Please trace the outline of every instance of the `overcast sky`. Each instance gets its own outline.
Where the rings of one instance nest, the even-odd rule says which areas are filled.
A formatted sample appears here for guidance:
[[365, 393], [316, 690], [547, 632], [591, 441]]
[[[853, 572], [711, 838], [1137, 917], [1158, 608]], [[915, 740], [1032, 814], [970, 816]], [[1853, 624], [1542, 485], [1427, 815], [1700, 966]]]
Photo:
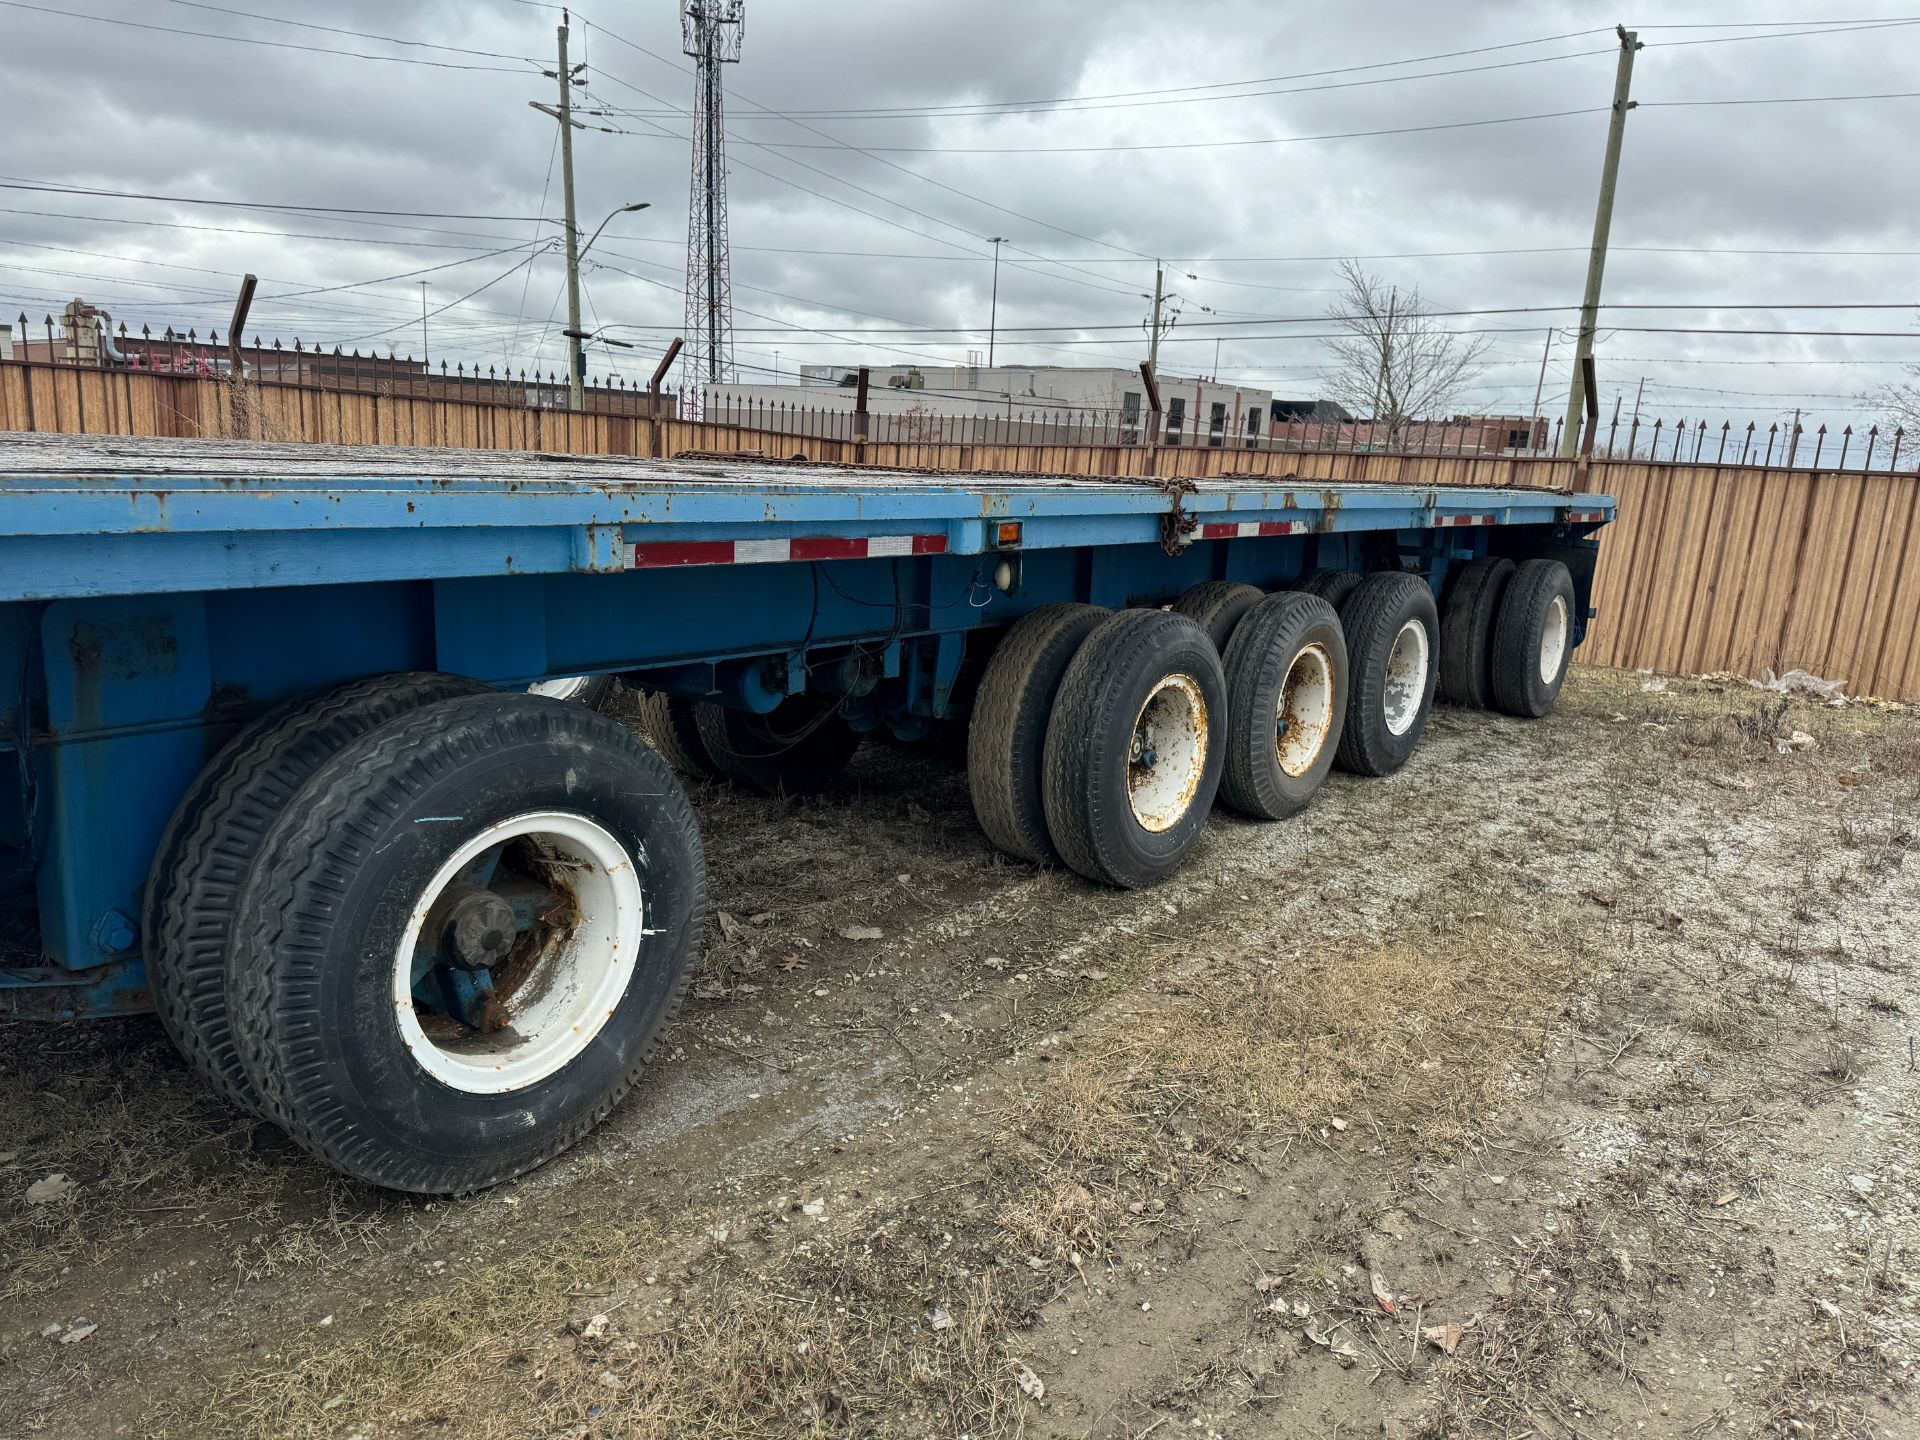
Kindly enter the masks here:
[[[1606, 283], [1608, 301], [1728, 307], [1608, 312], [1614, 326], [1900, 332], [1893, 338], [1601, 332], [1602, 405], [1646, 378], [1647, 414], [1768, 422], [1801, 404], [1836, 425], [1860, 418], [1858, 399], [1920, 356], [1914, 310], [1732, 309], [1791, 303], [1913, 303], [1920, 290], [1920, 170], [1911, 159], [1920, 98], [1729, 106], [1666, 103], [1914, 91], [1920, 22], [1860, 28], [1875, 6], [1666, 0], [1649, 14], [1572, 3], [1406, 0], [1314, 6], [988, 0], [922, 6], [897, 0], [748, 0], [743, 59], [726, 70], [737, 363], [742, 381], [816, 361], [961, 360], [986, 346], [993, 236], [1004, 236], [996, 343], [1000, 362], [1136, 364], [1157, 255], [1183, 308], [1161, 368], [1196, 373], [1219, 373], [1307, 396], [1328, 359], [1305, 323], [1328, 305], [1334, 257], [1349, 255], [1438, 308], [1574, 307], [1580, 295], [1622, 20], [1642, 34]], [[556, 125], [526, 102], [550, 100], [557, 6], [522, 0], [208, 0], [79, 0], [63, 9], [0, 2], [0, 180], [275, 205], [416, 213], [346, 216], [0, 189], [0, 308], [39, 317], [81, 294], [132, 326], [224, 327], [240, 272], [261, 275], [250, 332], [418, 354], [421, 278], [434, 311], [428, 329], [435, 358], [543, 369], [564, 364]], [[645, 199], [652, 209], [615, 218], [588, 259], [588, 321], [640, 348], [591, 353], [589, 367], [642, 381], [681, 320], [692, 81], [672, 0], [596, 0], [573, 13], [573, 59], [587, 62], [581, 106], [609, 111], [576, 139], [579, 224], [588, 232], [617, 205]], [[1459, 321], [1497, 331], [1474, 408], [1530, 409], [1546, 326], [1573, 321], [1568, 309]], [[1549, 367], [1545, 412], [1563, 406], [1569, 367]], [[1570, 111], [1511, 123], [1321, 139]], [[1837, 31], [1783, 37], [1761, 19]]]

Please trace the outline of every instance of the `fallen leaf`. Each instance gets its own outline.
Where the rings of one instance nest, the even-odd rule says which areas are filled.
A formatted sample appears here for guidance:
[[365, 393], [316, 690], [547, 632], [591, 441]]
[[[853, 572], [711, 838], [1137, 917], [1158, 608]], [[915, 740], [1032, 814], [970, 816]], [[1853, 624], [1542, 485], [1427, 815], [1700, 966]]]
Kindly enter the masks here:
[[1079, 979], [1090, 982], [1099, 982], [1108, 979], [1108, 972], [1102, 969], [1094, 968], [1088, 968], [1079, 972]]
[[1385, 1279], [1378, 1271], [1370, 1272], [1370, 1283], [1372, 1294], [1383, 1310], [1390, 1314], [1395, 1313], [1396, 1308], [1390, 1287]]
[[610, 1322], [608, 1314], [600, 1313], [593, 1316], [581, 1326], [579, 1333], [582, 1340], [589, 1341], [599, 1341], [605, 1337]]
[[757, 912], [748, 918], [748, 923], [755, 926], [764, 926], [773, 922], [776, 917], [775, 912]]
[[78, 1188], [78, 1184], [63, 1173], [55, 1172], [31, 1184], [25, 1192], [25, 1200], [30, 1204], [46, 1204], [62, 1198]]
[[1013, 1367], [1016, 1383], [1023, 1393], [1037, 1401], [1044, 1399], [1046, 1391], [1044, 1383], [1032, 1369], [1022, 1362], [1015, 1362]]
[[1309, 1324], [1304, 1331], [1310, 1341], [1329, 1349], [1343, 1368], [1351, 1368], [1360, 1357], [1357, 1349], [1350, 1341], [1338, 1336], [1336, 1331], [1318, 1332]]
[[1265, 1294], [1279, 1286], [1281, 1282], [1278, 1277], [1263, 1274], [1254, 1281], [1256, 1290], [1260, 1293]]
[[805, 965], [805, 959], [796, 953], [790, 953], [781, 959], [779, 963], [782, 971], [791, 972]]
[[736, 940], [745, 932], [745, 928], [739, 920], [730, 913], [723, 910], [717, 912], [717, 921], [724, 938], [730, 941]]
[[1463, 1323], [1455, 1321], [1422, 1329], [1422, 1337], [1442, 1350], [1447, 1356], [1453, 1356], [1465, 1335], [1473, 1328], [1474, 1320]]
[[1843, 786], [1857, 786], [1865, 780], [1865, 776], [1856, 772], [1847, 771], [1839, 773], [1836, 777], [1838, 783]]
[[957, 1322], [951, 1313], [942, 1306], [933, 1310], [930, 1319], [931, 1328], [937, 1331], [941, 1331], [954, 1328]]
[[76, 1343], [83, 1341], [93, 1334], [98, 1327], [96, 1323], [88, 1323], [70, 1328], [60, 1336], [60, 1343], [64, 1345]]
[[858, 925], [840, 927], [837, 933], [843, 938], [852, 941], [875, 941], [883, 938], [883, 932], [877, 927]]
[[1336, 1131], [1345, 1132], [1349, 1127], [1349, 1122], [1342, 1117], [1336, 1115], [1329, 1118], [1329, 1123]]
[[1006, 969], [1010, 963], [1006, 958], [995, 956], [985, 957], [984, 963], [987, 968], [998, 971]]
[[1730, 1191], [1719, 1196], [1713, 1203], [1716, 1208], [1723, 1207], [1731, 1203], [1738, 1198], [1737, 1192]]

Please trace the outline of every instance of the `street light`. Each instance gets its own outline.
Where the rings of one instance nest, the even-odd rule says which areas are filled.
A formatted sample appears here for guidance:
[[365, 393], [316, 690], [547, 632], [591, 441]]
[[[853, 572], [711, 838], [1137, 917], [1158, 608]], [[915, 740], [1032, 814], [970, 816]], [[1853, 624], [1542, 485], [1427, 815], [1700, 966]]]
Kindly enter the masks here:
[[994, 247], [992, 292], [990, 317], [989, 369], [993, 369], [994, 363], [995, 334], [997, 327], [997, 279], [1000, 257], [1000, 247], [1008, 242], [1006, 237], [991, 237], [990, 242]]
[[569, 354], [569, 405], [572, 410], [578, 411], [584, 408], [584, 355], [581, 335], [576, 333], [579, 322], [578, 309], [579, 263], [614, 217], [624, 213], [630, 213], [649, 208], [649, 202], [635, 202], [614, 209], [596, 228], [586, 245], [568, 255], [571, 330], [567, 332], [572, 339]]
[[624, 213], [634, 213], [651, 207], [649, 202], [634, 202], [615, 209], [600, 223], [587, 243], [578, 253], [583, 258], [613, 218]]

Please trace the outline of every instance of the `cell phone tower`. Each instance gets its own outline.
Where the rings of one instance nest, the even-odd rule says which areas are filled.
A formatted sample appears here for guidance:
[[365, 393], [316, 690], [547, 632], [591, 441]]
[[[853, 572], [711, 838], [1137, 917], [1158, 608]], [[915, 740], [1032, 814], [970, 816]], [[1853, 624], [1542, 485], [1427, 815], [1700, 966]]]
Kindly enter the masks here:
[[698, 383], [719, 383], [732, 379], [733, 359], [723, 103], [721, 65], [739, 62], [744, 28], [744, 0], [681, 0], [683, 52], [696, 60], [696, 102], [692, 116], [692, 163], [685, 290], [685, 335], [693, 374]]

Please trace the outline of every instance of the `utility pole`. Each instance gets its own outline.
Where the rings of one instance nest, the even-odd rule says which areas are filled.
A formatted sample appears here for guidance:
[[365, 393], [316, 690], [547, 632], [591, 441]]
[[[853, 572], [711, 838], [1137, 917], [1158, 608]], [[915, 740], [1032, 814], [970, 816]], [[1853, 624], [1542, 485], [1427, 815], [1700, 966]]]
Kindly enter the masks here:
[[1795, 408], [1792, 427], [1789, 433], [1786, 466], [1790, 470], [1794, 465], [1800, 431], [1800, 422], [1802, 411], [1800, 407]]
[[1150, 330], [1150, 342], [1148, 362], [1149, 367], [1157, 377], [1157, 354], [1161, 331], [1161, 316], [1164, 292], [1163, 285], [1163, 271], [1160, 264], [1156, 261], [1156, 274]]
[[562, 21], [557, 30], [558, 70], [544, 73], [557, 79], [559, 88], [558, 107], [531, 100], [528, 106], [555, 119], [560, 124], [560, 147], [563, 178], [565, 248], [568, 306], [568, 337], [569, 408], [576, 411], [583, 409], [583, 343], [581, 336], [578, 227], [576, 222], [572, 130], [588, 128], [571, 115], [571, 91], [577, 72], [586, 68], [584, 64], [569, 69], [568, 60], [569, 14], [563, 8]]
[[1532, 410], [1529, 412], [1530, 424], [1541, 418], [1540, 413], [1541, 400], [1544, 384], [1544, 376], [1549, 357], [1554, 333], [1554, 329], [1550, 327], [1547, 331], [1542, 360], [1537, 381]]
[[[563, 19], [557, 30], [560, 141], [563, 172], [564, 215], [568, 310], [568, 328], [576, 333], [581, 330], [579, 271], [572, 142], [572, 131], [575, 126], [571, 113], [572, 76], [568, 64], [569, 14], [563, 9]], [[583, 344], [577, 335], [569, 343], [569, 408], [577, 412], [584, 408], [583, 371], [584, 367]]]
[[428, 288], [429, 282], [423, 280], [419, 282], [422, 293], [422, 330], [423, 364], [429, 363], [430, 355], [428, 344], [427, 310]]
[[1568, 407], [1561, 445], [1563, 458], [1577, 454], [1584, 407], [1583, 362], [1592, 356], [1626, 117], [1634, 102], [1629, 98], [1634, 55], [1641, 46], [1636, 33], [1616, 26], [1620, 47], [1608, 136], [1581, 313]]
[[1006, 237], [990, 237], [993, 248], [993, 270], [988, 368], [992, 369], [994, 365], [995, 341], [997, 326], [997, 280], [1000, 257], [1000, 247], [1007, 242]]

